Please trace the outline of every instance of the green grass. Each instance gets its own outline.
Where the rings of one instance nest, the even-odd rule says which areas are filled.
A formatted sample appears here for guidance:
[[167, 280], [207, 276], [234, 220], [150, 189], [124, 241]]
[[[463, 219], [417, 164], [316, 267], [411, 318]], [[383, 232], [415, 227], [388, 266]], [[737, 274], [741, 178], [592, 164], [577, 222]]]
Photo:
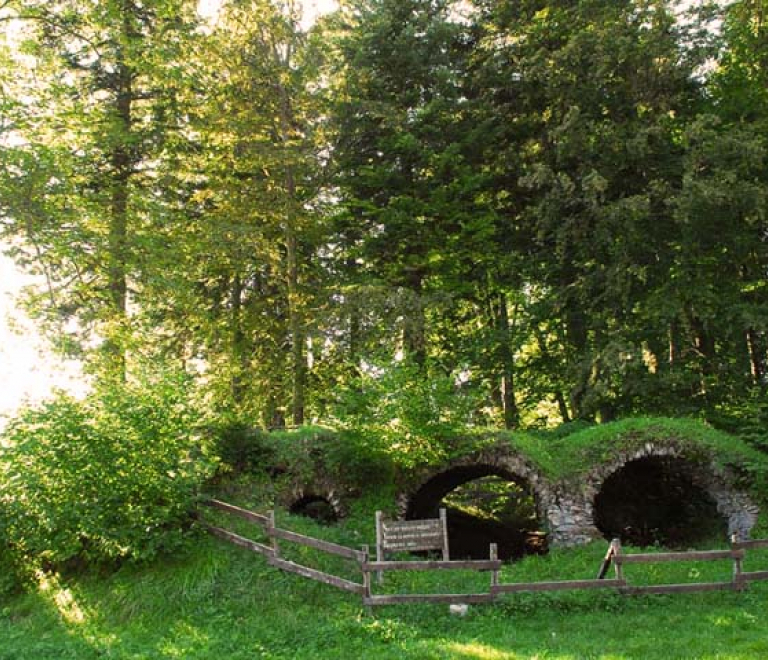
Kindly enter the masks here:
[[[768, 617], [764, 616], [768, 584], [754, 584], [747, 593], [717, 593], [671, 596], [623, 597], [610, 592], [574, 592], [508, 595], [489, 605], [472, 606], [466, 618], [451, 616], [446, 605], [419, 604], [378, 608], [372, 616], [363, 609], [358, 597], [269, 568], [263, 558], [203, 535], [186, 556], [142, 568], [128, 566], [113, 574], [48, 578], [34, 592], [0, 602], [0, 660], [25, 660], [113, 658], [123, 660], [179, 658], [192, 659], [321, 659], [370, 658], [383, 659], [534, 660], [662, 658], [740, 659], [768, 657]], [[502, 582], [593, 578], [607, 545], [597, 542], [584, 548], [558, 551], [503, 567]], [[488, 573], [390, 573], [380, 593], [403, 592], [475, 591], [488, 589]], [[628, 566], [625, 571], [632, 584], [729, 579], [729, 562], [677, 565]], [[284, 527], [352, 545], [372, 542], [373, 525], [355, 521], [329, 529], [279, 511], [278, 519]], [[283, 544], [292, 557], [321, 568], [346, 571], [346, 576], [357, 579], [353, 566]], [[768, 551], [750, 553], [746, 570], [768, 568]]]

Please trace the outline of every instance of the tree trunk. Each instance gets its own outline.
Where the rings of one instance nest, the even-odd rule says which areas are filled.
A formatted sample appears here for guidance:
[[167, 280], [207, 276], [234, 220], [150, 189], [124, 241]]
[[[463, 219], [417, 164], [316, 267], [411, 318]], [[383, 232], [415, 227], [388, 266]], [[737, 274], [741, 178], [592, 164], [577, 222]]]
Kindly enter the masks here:
[[[130, 179], [133, 173], [133, 162], [130, 143], [133, 118], [132, 114], [134, 71], [125, 61], [121, 48], [118, 52], [117, 68], [115, 78], [115, 101], [114, 110], [118, 125], [115, 145], [110, 153], [111, 181], [108, 239], [109, 260], [107, 276], [111, 307], [106, 320], [109, 326], [105, 339], [106, 367], [108, 375], [121, 383], [126, 381], [126, 357], [125, 336], [128, 314], [128, 272], [129, 231], [128, 212]], [[130, 39], [133, 32], [128, 7], [123, 7], [122, 31], [125, 39]]]
[[762, 341], [759, 334], [753, 328], [749, 328], [746, 333], [746, 340], [750, 363], [753, 382], [756, 386], [765, 387], [766, 365], [766, 352]]
[[[563, 422], [568, 423], [572, 420], [565, 395], [561, 389], [556, 388], [553, 395]], [[547, 364], [552, 364], [551, 356], [545, 339], [538, 327], [534, 327], [534, 331], [541, 355]]]
[[408, 277], [408, 289], [413, 298], [412, 303], [404, 315], [403, 341], [405, 353], [421, 371], [425, 367], [427, 351], [426, 344], [426, 321], [423, 300], [423, 279], [421, 273], [414, 270]]
[[511, 345], [512, 340], [507, 299], [506, 294], [502, 293], [498, 295], [498, 354], [500, 362], [501, 376], [501, 398], [505, 429], [514, 429], [519, 427], [519, 411], [515, 399], [514, 372], [514, 356]]
[[291, 348], [293, 375], [292, 390], [292, 418], [293, 424], [299, 426], [304, 423], [305, 407], [306, 364], [305, 357], [305, 333], [299, 309], [300, 303], [298, 281], [298, 247], [295, 233], [291, 227], [287, 227], [286, 233], [289, 323], [291, 338]]
[[242, 325], [242, 301], [243, 287], [241, 277], [237, 273], [233, 279], [231, 294], [231, 331], [233, 370], [231, 381], [231, 394], [235, 404], [240, 405], [244, 403], [246, 393], [245, 378], [248, 371], [248, 359], [245, 334]]
[[[280, 97], [280, 134], [286, 166], [285, 175], [286, 196], [285, 240], [287, 267], [287, 292], [293, 378], [291, 403], [292, 423], [297, 426], [304, 425], [307, 369], [304, 344], [306, 338], [303, 318], [301, 312], [301, 301], [299, 287], [299, 262], [297, 233], [298, 205], [296, 184], [288, 146], [292, 128], [292, 113], [291, 101], [284, 85], [278, 83], [277, 87]], [[289, 48], [285, 56], [284, 66], [290, 67], [291, 52]], [[280, 55], [276, 50], [275, 55], [277, 61], [281, 61]]]

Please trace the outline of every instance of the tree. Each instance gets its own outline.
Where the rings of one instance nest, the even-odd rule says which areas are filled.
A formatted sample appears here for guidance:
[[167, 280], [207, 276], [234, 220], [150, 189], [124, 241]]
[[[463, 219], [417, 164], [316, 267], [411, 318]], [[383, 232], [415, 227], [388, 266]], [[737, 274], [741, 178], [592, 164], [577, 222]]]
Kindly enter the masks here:
[[92, 368], [105, 378], [125, 381], [132, 330], [132, 312], [141, 285], [143, 265], [153, 261], [144, 237], [150, 233], [162, 201], [162, 176], [173, 134], [183, 131], [185, 121], [177, 109], [186, 39], [192, 33], [194, 18], [192, 3], [186, 0], [158, 0], [140, 3], [132, 0], [109, 0], [97, 3], [63, 0], [53, 3], [21, 0], [13, 3], [16, 19], [26, 25], [19, 58], [14, 63], [22, 74], [16, 95], [25, 112], [25, 119], [14, 127], [17, 146], [10, 151], [18, 166], [7, 171], [5, 185], [13, 191], [3, 209], [5, 233], [18, 238], [16, 256], [23, 264], [46, 273], [47, 290], [33, 302], [38, 312], [61, 332], [72, 319], [82, 336], [68, 346], [84, 350], [97, 341], [98, 351], [87, 350]]
[[643, 314], [645, 298], [664, 277], [674, 251], [674, 225], [667, 198], [681, 185], [682, 151], [675, 139], [687, 119], [695, 114], [700, 95], [693, 73], [698, 62], [684, 46], [685, 36], [665, 3], [592, 1], [577, 3], [480, 3], [481, 12], [477, 76], [484, 89], [484, 101], [502, 125], [493, 136], [497, 149], [493, 163], [496, 194], [505, 189], [506, 224], [523, 262], [523, 283], [543, 293], [529, 309], [534, 318], [531, 339], [540, 360], [551, 362], [553, 352], [564, 366], [567, 398], [551, 383], [562, 412], [573, 418], [601, 416], [604, 420], [632, 409], [649, 369], [644, 356], [662, 330], [649, 325]]
[[185, 166], [196, 187], [190, 198], [194, 212], [183, 232], [175, 237], [190, 257], [179, 276], [190, 288], [190, 298], [178, 298], [180, 319], [193, 306], [200, 329], [195, 339], [207, 362], [222, 370], [229, 382], [222, 397], [231, 399], [236, 409], [258, 413], [267, 427], [284, 423], [282, 411], [289, 407], [293, 424], [303, 424], [307, 402], [308, 370], [306, 350], [313, 296], [317, 295], [315, 259], [322, 231], [317, 203], [320, 161], [314, 133], [317, 117], [311, 86], [315, 56], [298, 24], [299, 17], [295, 5], [258, 0], [225, 4], [217, 26], [201, 45], [198, 75], [202, 92], [192, 125], [198, 136], [199, 150]]

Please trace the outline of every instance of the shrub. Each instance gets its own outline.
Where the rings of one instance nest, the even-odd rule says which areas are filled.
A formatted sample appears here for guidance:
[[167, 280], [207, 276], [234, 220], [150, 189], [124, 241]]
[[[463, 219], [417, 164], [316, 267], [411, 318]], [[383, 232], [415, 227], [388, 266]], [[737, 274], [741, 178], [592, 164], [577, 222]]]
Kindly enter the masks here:
[[268, 432], [238, 421], [225, 421], [208, 430], [210, 434], [215, 440], [215, 451], [223, 465], [239, 473], [273, 468], [276, 461], [274, 448], [270, 446]]
[[123, 388], [79, 402], [63, 394], [37, 407], [26, 409], [6, 427], [0, 447], [0, 515], [13, 562], [28, 568], [58, 566], [76, 559], [91, 562], [113, 562], [125, 559], [148, 560], [161, 551], [176, 549], [183, 541], [198, 486], [214, 466], [195, 434], [196, 417], [185, 397], [183, 383], [165, 381], [147, 389], [140, 386]]
[[360, 445], [375, 446], [391, 456], [391, 461], [401, 468], [408, 469], [429, 464], [435, 464], [445, 460], [450, 449], [451, 439], [464, 433], [472, 424], [480, 402], [474, 395], [459, 388], [454, 377], [439, 373], [426, 375], [415, 365], [404, 362], [379, 368], [371, 367], [341, 393], [332, 414], [338, 426], [349, 431], [360, 440]]

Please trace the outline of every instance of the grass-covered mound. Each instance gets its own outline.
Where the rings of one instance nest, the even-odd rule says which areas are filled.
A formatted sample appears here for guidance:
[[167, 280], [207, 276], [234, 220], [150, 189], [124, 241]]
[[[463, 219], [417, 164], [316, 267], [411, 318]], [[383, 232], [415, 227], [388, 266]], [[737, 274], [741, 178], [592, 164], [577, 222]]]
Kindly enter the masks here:
[[768, 457], [738, 437], [719, 431], [702, 421], [691, 419], [659, 418], [631, 418], [602, 425], [568, 425], [551, 431], [482, 433], [469, 435], [458, 442], [454, 441], [454, 456], [461, 454], [469, 455], [481, 448], [496, 446], [500, 449], [510, 447], [525, 457], [551, 481], [578, 481], [601, 464], [609, 464], [623, 454], [639, 450], [649, 443], [659, 447], [672, 447], [684, 456], [694, 460], [711, 461], [717, 466], [731, 470], [759, 493], [764, 492], [768, 473]]
[[709, 461], [722, 468], [731, 470], [745, 478], [745, 483], [755, 486], [758, 491], [762, 490], [768, 471], [768, 457], [755, 449], [739, 438], [717, 430], [700, 420], [663, 418], [631, 418], [607, 424], [592, 426], [555, 440], [549, 449], [549, 455], [556, 458], [547, 465], [547, 473], [555, 479], [578, 479], [601, 463], [610, 463], [621, 454], [638, 450], [650, 443], [662, 447], [671, 447], [679, 451], [680, 455], [696, 460]]
[[[423, 473], [480, 452], [512, 451], [521, 456], [550, 482], [578, 482], [601, 464], [610, 464], [620, 456], [641, 449], [648, 444], [671, 448], [687, 459], [710, 463], [728, 470], [761, 499], [768, 493], [768, 457], [738, 437], [717, 430], [700, 420], [664, 418], [632, 418], [602, 425], [572, 424], [548, 431], [499, 432], [478, 430], [435, 437], [402, 437], [395, 443], [363, 433], [315, 427], [276, 433], [257, 433], [250, 447], [259, 457], [257, 462], [293, 479], [308, 482], [323, 475], [335, 475], [344, 483], [359, 489], [402, 486]], [[421, 457], [417, 462], [409, 458], [417, 454]]]

